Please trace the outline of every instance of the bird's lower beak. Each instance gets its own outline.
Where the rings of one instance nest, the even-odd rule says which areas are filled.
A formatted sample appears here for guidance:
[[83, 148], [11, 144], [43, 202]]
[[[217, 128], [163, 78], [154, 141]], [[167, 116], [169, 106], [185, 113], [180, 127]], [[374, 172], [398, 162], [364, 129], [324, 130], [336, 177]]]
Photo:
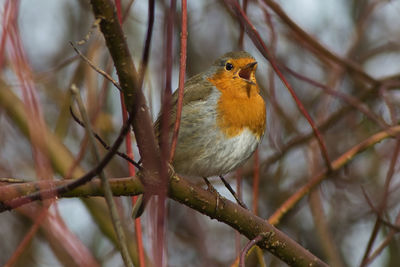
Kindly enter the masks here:
[[247, 81], [251, 82], [250, 79], [251, 74], [254, 70], [254, 68], [257, 64], [257, 62], [254, 62], [247, 64], [245, 67], [240, 70], [238, 74], [240, 78], [241, 78]]

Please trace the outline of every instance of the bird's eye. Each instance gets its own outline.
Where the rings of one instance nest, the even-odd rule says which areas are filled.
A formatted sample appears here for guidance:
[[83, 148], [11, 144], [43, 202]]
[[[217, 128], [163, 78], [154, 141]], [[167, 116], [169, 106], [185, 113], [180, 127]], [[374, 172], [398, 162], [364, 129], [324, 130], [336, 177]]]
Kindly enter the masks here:
[[225, 67], [227, 71], [228, 70], [229, 71], [233, 69], [235, 67], [230, 63], [226, 63]]

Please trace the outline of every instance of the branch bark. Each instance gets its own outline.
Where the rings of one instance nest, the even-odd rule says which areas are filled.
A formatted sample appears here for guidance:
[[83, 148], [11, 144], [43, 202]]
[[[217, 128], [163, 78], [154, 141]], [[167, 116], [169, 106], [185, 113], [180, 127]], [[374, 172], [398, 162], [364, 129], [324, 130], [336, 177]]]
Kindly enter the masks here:
[[146, 176], [142, 181], [146, 187], [146, 194], [152, 194], [157, 192], [161, 188], [158, 188], [159, 180], [157, 173], [160, 173], [160, 156], [158, 152], [158, 148], [155, 142], [155, 137], [148, 107], [147, 107], [140, 83], [140, 78], [132, 60], [130, 52], [113, 4], [110, 0], [91, 0], [91, 2], [96, 19], [100, 19], [100, 28], [111, 56], [113, 60], [119, 80], [120, 86], [124, 95], [125, 102], [128, 111], [133, 118], [132, 126], [136, 139]]
[[[172, 173], [169, 188], [169, 197], [198, 211], [212, 218], [229, 225], [237, 230], [251, 240], [260, 235], [264, 235], [264, 239], [257, 244], [264, 249], [266, 249], [291, 266], [328, 266], [307, 250], [263, 219], [234, 203], [222, 197], [217, 195], [173, 174]], [[138, 177], [128, 177], [128, 178], [109, 179], [114, 196], [127, 195], [134, 195], [143, 193], [144, 188]], [[16, 184], [0, 187], [0, 200], [2, 201], [35, 191], [43, 186], [43, 182], [34, 182], [23, 184]], [[84, 185], [69, 192], [64, 193], [59, 197], [78, 197], [103, 196], [103, 191], [100, 180], [96, 179]], [[46, 186], [60, 186], [70, 181], [61, 180], [63, 181], [47, 182]]]

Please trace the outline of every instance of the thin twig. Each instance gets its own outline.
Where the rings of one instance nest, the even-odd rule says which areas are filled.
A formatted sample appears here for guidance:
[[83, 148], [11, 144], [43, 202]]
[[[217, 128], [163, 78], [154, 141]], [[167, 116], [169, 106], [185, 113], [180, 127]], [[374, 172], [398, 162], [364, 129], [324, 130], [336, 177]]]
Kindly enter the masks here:
[[147, 70], [148, 62], [150, 55], [150, 49], [153, 32], [155, 13], [155, 2], [154, 0], [150, 0], [148, 3], [149, 15], [148, 24], [145, 42], [144, 46], [143, 53], [139, 70], [139, 87], [141, 88], [143, 84], [144, 79], [146, 70]]
[[264, 236], [261, 234], [260, 234], [253, 239], [249, 241], [242, 251], [241, 254], [240, 258], [240, 262], [239, 267], [245, 267], [245, 259], [247, 254], [249, 250], [259, 242], [263, 240]]
[[121, 88], [117, 81], [114, 80], [109, 74], [97, 67], [84, 55], [77, 49], [73, 43], [74, 42], [70, 42], [70, 44], [76, 52], [84, 61], [88, 63], [90, 67], [91, 67], [97, 72], [101, 75], [103, 76], [112, 83], [113, 83], [116, 88], [121, 91]]
[[390, 163], [390, 165], [386, 177], [385, 181], [383, 197], [379, 205], [377, 216], [374, 226], [362, 259], [360, 266], [366, 266], [369, 254], [376, 239], [382, 222], [381, 220], [383, 212], [386, 208], [387, 203], [389, 195], [389, 189], [395, 170], [395, 168], [400, 151], [400, 137], [397, 137], [396, 144]]
[[225, 186], [229, 191], [235, 199], [239, 205], [246, 209], [248, 209], [244, 202], [238, 197], [236, 193], [232, 188], [228, 182], [226, 181], [222, 175], [219, 176], [221, 180]]
[[336, 97], [342, 100], [350, 106], [354, 107], [373, 121], [378, 124], [382, 128], [384, 129], [390, 126], [386, 122], [381, 119], [366, 107], [366, 105], [359, 100], [357, 98], [339, 91], [333, 90], [327, 86], [298, 73], [285, 65], [279, 65], [290, 74], [297, 78], [323, 90], [328, 94]]
[[[119, 241], [119, 246], [121, 250], [121, 254], [124, 261], [125, 265], [129, 267], [134, 267], [128, 251], [127, 243], [125, 235], [117, 209], [116, 205], [113, 198], [113, 194], [108, 180], [102, 169], [99, 174], [106, 201], [108, 206], [113, 225]], [[73, 84], [71, 87], [71, 91], [75, 98], [77, 102], [79, 110], [83, 119], [88, 136], [91, 144], [94, 157], [96, 162], [99, 163], [101, 160], [99, 151], [97, 149], [95, 140], [89, 118], [84, 107], [83, 101], [80, 94], [79, 89]]]
[[346, 68], [355, 73], [364, 79], [372, 85], [377, 85], [378, 81], [368, 74], [358, 65], [352, 61], [348, 59], [342, 58], [337, 55], [331, 51], [327, 49], [316, 40], [293, 21], [284, 11], [279, 4], [272, 0], [263, 0], [269, 8], [271, 8], [288, 27], [297, 35], [317, 51], [319, 52], [318, 55], [322, 55], [326, 58], [341, 66]]
[[186, 68], [187, 46], [187, 0], [182, 0], [181, 2], [182, 6], [181, 35], [180, 43], [181, 47], [180, 54], [180, 62], [179, 77], [178, 96], [176, 116], [176, 121], [175, 121], [173, 134], [170, 152], [169, 162], [172, 162], [176, 148], [179, 131], [181, 120], [181, 116], [183, 103], [184, 87], [185, 74]]
[[362, 187], [361, 186], [363, 195], [372, 211], [377, 215], [377, 219], [385, 225], [392, 229], [392, 230], [396, 232], [400, 232], [400, 225], [394, 224], [385, 220], [380, 213], [381, 213], [379, 209], [374, 206], [371, 200], [366, 192], [364, 187]]
[[[395, 136], [395, 135], [400, 133], [400, 126], [396, 126], [387, 129], [387, 130], [376, 133], [360, 143], [354, 146], [335, 160], [332, 161], [332, 165], [333, 171], [336, 171], [343, 167], [345, 164], [349, 163], [354, 156], [360, 153], [364, 150], [374, 145], [382, 140], [386, 138]], [[281, 218], [290, 210], [313, 188], [320, 183], [326, 178], [329, 173], [327, 169], [325, 169], [310, 179], [308, 183], [299, 189], [289, 198], [269, 217], [268, 221], [273, 225], [278, 224]]]
[[[239, 36], [238, 45], [240, 50], [244, 50], [244, 28], [242, 24], [240, 24], [240, 32]], [[243, 6], [244, 13], [247, 14], [247, 12], [248, 0], [243, 0], [242, 6]]]
[[5, 177], [1, 177], [0, 179], [0, 183], [23, 183], [28, 182], [22, 179], [10, 178]]
[[[392, 240], [395, 234], [399, 232], [397, 230], [396, 232], [393, 228], [392, 230], [376, 249], [374, 252], [370, 253], [370, 257], [367, 259], [366, 263], [372, 262], [383, 250], [383, 249], [387, 247], [388, 245]], [[397, 228], [400, 227], [400, 212], [397, 216], [396, 221]]]
[[[134, 161], [134, 160], [124, 153], [117, 151], [116, 154], [117, 155], [122, 158], [126, 160], [140, 170], [143, 170], [143, 167], [138, 163]], [[94, 136], [105, 149], [109, 151], [110, 147], [97, 133], [93, 131]], [[77, 117], [73, 111], [72, 107], [70, 107], [70, 113], [73, 118], [78, 124], [84, 128], [85, 128], [85, 126], [83, 122]]]
[[135, 0], [130, 0], [130, 1], [126, 7], [126, 9], [124, 11], [122, 18], [122, 23], [124, 23], [128, 16], [130, 11], [131, 7], [133, 4]]

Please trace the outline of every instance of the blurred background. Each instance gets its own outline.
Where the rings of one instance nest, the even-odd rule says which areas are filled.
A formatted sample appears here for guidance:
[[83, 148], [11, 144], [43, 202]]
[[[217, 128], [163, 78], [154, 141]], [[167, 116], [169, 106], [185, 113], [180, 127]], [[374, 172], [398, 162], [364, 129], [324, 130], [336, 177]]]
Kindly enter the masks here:
[[[0, 54], [0, 159], [0, 177], [21, 179], [31, 181], [44, 178], [62, 179], [74, 176], [64, 165], [75, 160], [81, 170], [88, 170], [96, 164], [91, 154], [86, 152], [85, 131], [71, 119], [68, 109], [72, 102], [69, 87], [75, 83], [80, 89], [96, 132], [110, 145], [115, 139], [122, 124], [120, 92], [78, 56], [69, 43], [86, 40], [76, 47], [97, 66], [117, 78], [102, 36], [94, 25], [94, 18], [89, 1], [69, 0], [0, 0], [1, 41]], [[400, 97], [400, 1], [375, 0], [294, 0], [276, 1], [250, 0], [240, 2], [278, 64], [283, 74], [321, 131], [331, 160], [337, 159], [349, 149], [378, 132], [398, 124]], [[346, 166], [328, 176], [315, 190], [300, 201], [276, 226], [331, 266], [400, 266], [400, 241], [397, 228], [390, 226], [400, 222], [400, 182], [398, 161], [399, 139], [389, 137], [349, 160]], [[325, 164], [308, 122], [301, 113], [289, 92], [271, 69], [267, 61], [244, 32], [238, 20], [223, 1], [188, 1], [188, 44], [186, 78], [204, 70], [219, 56], [229, 51], [245, 49], [258, 60], [257, 77], [267, 104], [267, 130], [257, 154], [237, 172], [227, 175], [233, 187], [239, 186], [245, 203], [261, 217], [266, 219], [299, 188], [324, 169]], [[13, 266], [124, 266], [115, 242], [107, 211], [101, 198], [77, 199], [59, 199], [45, 214], [37, 203], [16, 211], [0, 213], [0, 266], [9, 263], [13, 256]], [[231, 266], [247, 241], [228, 226], [211, 219], [181, 204], [168, 200], [167, 243], [167, 266]], [[165, 83], [165, 16], [171, 1], [156, 1], [154, 28], [149, 63], [143, 87], [153, 118], [157, 116]], [[140, 65], [148, 21], [148, 1], [138, 0], [134, 1], [122, 0], [122, 12], [126, 14], [123, 27], [135, 65]], [[181, 4], [178, 0], [174, 21], [172, 89], [178, 87]], [[133, 222], [130, 217], [131, 197], [116, 198], [132, 251], [136, 251]], [[109, 179], [129, 176], [127, 162], [115, 157], [105, 170]], [[152, 256], [150, 217], [146, 212], [142, 218], [144, 248], [151, 267]], [[41, 152], [42, 143], [53, 140], [64, 146], [55, 154]], [[263, 259], [267, 266], [286, 266], [268, 252], [264, 252]], [[225, 197], [233, 199], [218, 179], [212, 179], [217, 190]], [[260, 259], [252, 255], [245, 266], [262, 266]], [[25, 120], [18, 115], [21, 109], [27, 113]], [[134, 141], [135, 159], [139, 158]], [[20, 251], [22, 240], [28, 240]], [[137, 254], [131, 253], [137, 263]]]

